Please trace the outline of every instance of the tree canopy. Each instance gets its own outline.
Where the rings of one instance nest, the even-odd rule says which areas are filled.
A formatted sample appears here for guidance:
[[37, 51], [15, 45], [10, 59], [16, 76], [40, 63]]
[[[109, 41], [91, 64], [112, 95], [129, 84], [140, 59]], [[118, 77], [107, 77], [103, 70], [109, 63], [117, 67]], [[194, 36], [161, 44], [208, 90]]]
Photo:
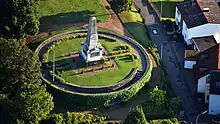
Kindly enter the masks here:
[[148, 124], [147, 119], [146, 121], [145, 115], [141, 106], [137, 106], [136, 108], [130, 111], [128, 116], [126, 118], [124, 122], [126, 124]]
[[0, 61], [0, 74], [1, 72], [0, 81], [0, 89], [6, 89], [13, 86], [21, 85], [25, 82], [37, 83], [41, 83], [41, 77], [40, 64], [37, 57], [28, 47], [23, 45], [19, 42], [15, 40], [8, 40], [1, 38], [0, 39], [0, 54], [1, 52]]
[[153, 92], [150, 93], [149, 100], [150, 104], [153, 104], [150, 106], [154, 107], [159, 108], [164, 108], [166, 104], [166, 91], [165, 91], [158, 89], [158, 87], [154, 88]]
[[112, 9], [113, 9], [118, 13], [122, 12], [123, 11], [127, 11], [131, 10], [131, 6], [133, 5], [134, 0], [111, 0], [111, 5]]
[[0, 23], [0, 36], [7, 38], [22, 38], [24, 35], [29, 34], [34, 34], [38, 33], [39, 29], [39, 12], [38, 3], [39, 5], [39, 0], [0, 0], [0, 18], [1, 16]]
[[14, 124], [17, 119], [17, 123], [36, 123], [46, 117], [54, 107], [53, 98], [46, 90], [45, 85], [42, 85], [41, 79], [40, 64], [36, 55], [30, 50], [29, 50], [27, 46], [22, 45], [19, 41], [15, 40], [7, 40], [0, 37], [0, 107], [0, 112], [5, 114], [0, 114], [0, 118], [9, 117], [5, 120], [11, 120]]
[[40, 86], [39, 84], [25, 83], [19, 96], [16, 102], [17, 112], [15, 116], [17, 116], [17, 119], [24, 121], [26, 123], [37, 123], [41, 120], [46, 118], [49, 113], [53, 110], [54, 106], [53, 101], [52, 103], [53, 97], [46, 91], [46, 87], [44, 86]]

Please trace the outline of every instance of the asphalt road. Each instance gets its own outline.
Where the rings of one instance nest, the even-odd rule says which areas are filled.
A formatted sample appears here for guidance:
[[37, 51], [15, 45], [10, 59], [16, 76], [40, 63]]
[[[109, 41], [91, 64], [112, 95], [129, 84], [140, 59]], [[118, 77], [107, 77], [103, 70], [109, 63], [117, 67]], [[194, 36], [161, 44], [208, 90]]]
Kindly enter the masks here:
[[[194, 92], [195, 89], [191, 89], [188, 84], [192, 83], [196, 83], [195, 82], [194, 80], [189, 80], [186, 74], [185, 73], [183, 66], [184, 61], [184, 48], [182, 44], [177, 42], [173, 42], [173, 40], [168, 36], [166, 31], [162, 24], [161, 23], [157, 21], [158, 15], [157, 17], [157, 12], [153, 12], [152, 8], [153, 9], [148, 2], [140, 0], [135, 0], [136, 7], [141, 7], [141, 8], [145, 7], [149, 8], [148, 11], [141, 13], [148, 13], [150, 9], [150, 14], [144, 14], [143, 18], [145, 19], [145, 23], [147, 27], [149, 35], [152, 40], [156, 45], [159, 53], [162, 58], [161, 60], [165, 71], [177, 96], [179, 96], [181, 100], [181, 104], [184, 110], [186, 118], [186, 120], [195, 123], [195, 119], [197, 115], [206, 110], [206, 109], [205, 105], [200, 104], [196, 103]], [[155, 35], [152, 32], [153, 29], [157, 29], [158, 33], [159, 34]], [[153, 21], [148, 19], [153, 17], [148, 15], [153, 15], [155, 19], [154, 18], [154, 22], [151, 22]], [[146, 22], [147, 19], [149, 22]]]

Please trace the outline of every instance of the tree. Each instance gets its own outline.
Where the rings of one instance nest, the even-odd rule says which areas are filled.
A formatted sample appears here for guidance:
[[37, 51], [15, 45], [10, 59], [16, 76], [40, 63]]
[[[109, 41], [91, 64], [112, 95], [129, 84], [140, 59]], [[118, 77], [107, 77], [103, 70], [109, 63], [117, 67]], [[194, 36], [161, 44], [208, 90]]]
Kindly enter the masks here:
[[[36, 55], [30, 50], [29, 50], [27, 46], [22, 45], [20, 41], [14, 40], [7, 40], [0, 37], [0, 54], [1, 52], [0, 61], [0, 105], [5, 109], [0, 109], [0, 113], [7, 111], [3, 116], [8, 115], [10, 121], [16, 122], [20, 124], [25, 123], [38, 123], [38, 121], [45, 118], [50, 112], [54, 108], [53, 97], [46, 91], [46, 87], [42, 84], [41, 77], [40, 64], [38, 59]], [[9, 115], [13, 115], [12, 117]]]
[[52, 111], [54, 107], [53, 98], [46, 90], [46, 88], [43, 84], [43, 86], [41, 86], [38, 84], [28, 83], [24, 83], [22, 90], [18, 98], [17, 99], [16, 105], [17, 107], [17, 112], [15, 116], [17, 119], [21, 120], [25, 123], [37, 123], [41, 120], [46, 118], [48, 114]]
[[134, 0], [112, 0], [111, 2], [111, 6], [113, 10], [114, 8], [115, 12], [119, 13], [123, 11], [130, 11], [133, 4]]
[[[35, 84], [37, 83], [41, 83], [41, 77], [40, 64], [36, 55], [32, 51], [28, 49], [28, 47], [23, 45], [19, 42], [15, 40], [8, 40], [1, 38], [0, 39], [0, 54], [1, 52], [0, 61], [0, 74], [1, 72], [0, 81], [0, 90], [11, 90], [7, 92], [10, 92], [22, 85], [25, 82], [30, 82]], [[14, 89], [11, 88], [13, 87]]]
[[126, 118], [124, 122], [126, 124], [148, 124], [147, 119], [146, 121], [145, 115], [141, 106], [137, 106], [136, 108], [130, 111], [128, 116]]
[[39, 7], [38, 9], [39, 4], [39, 0], [0, 0], [0, 14], [1, 18], [0, 23], [0, 36], [7, 38], [21, 38], [25, 35], [28, 34], [34, 34], [38, 33], [39, 29]]
[[173, 114], [175, 115], [179, 114], [180, 106], [180, 98], [178, 97], [174, 97], [170, 99], [169, 98], [169, 103], [167, 107], [167, 108], [171, 109]]
[[153, 92], [151, 92], [149, 97], [149, 101], [151, 105], [151, 107], [156, 108], [164, 108], [166, 103], [166, 91], [160, 90], [159, 90], [157, 86], [156, 88], [154, 88]]
[[61, 124], [65, 123], [64, 120], [63, 115], [61, 114], [52, 114], [48, 116], [48, 118], [40, 122], [42, 124]]

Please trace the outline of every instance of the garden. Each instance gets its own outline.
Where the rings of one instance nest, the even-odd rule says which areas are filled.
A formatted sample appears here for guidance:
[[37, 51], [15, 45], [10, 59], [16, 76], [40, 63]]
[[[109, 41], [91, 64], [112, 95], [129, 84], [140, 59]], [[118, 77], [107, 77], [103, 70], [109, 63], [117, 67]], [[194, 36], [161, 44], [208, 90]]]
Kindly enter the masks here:
[[73, 83], [77, 85], [84, 86], [101, 86], [110, 85], [118, 82], [125, 78], [129, 74], [133, 68], [137, 68], [141, 65], [137, 55], [132, 47], [128, 45], [124, 44], [117, 40], [112, 39], [105, 37], [99, 36], [99, 41], [105, 49], [105, 53], [104, 57], [105, 59], [105, 63], [101, 65], [91, 66], [93, 67], [87, 67], [83, 59], [79, 56], [79, 52], [81, 49], [81, 42], [84, 42], [86, 39], [85, 35], [81, 35], [80, 38], [72, 38], [62, 39], [58, 41], [48, 49], [44, 56], [44, 63], [47, 63], [49, 69], [52, 71], [53, 67], [53, 63], [55, 63], [55, 69], [56, 75], [62, 79], [66, 83]]

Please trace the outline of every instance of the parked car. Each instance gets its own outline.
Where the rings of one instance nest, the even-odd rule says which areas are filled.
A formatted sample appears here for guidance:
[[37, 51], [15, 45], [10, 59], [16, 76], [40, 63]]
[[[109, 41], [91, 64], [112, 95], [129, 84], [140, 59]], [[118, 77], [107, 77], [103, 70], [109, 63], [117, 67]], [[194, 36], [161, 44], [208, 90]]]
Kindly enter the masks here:
[[152, 30], [152, 31], [154, 35], [157, 35], [158, 33], [159, 32], [155, 29]]

